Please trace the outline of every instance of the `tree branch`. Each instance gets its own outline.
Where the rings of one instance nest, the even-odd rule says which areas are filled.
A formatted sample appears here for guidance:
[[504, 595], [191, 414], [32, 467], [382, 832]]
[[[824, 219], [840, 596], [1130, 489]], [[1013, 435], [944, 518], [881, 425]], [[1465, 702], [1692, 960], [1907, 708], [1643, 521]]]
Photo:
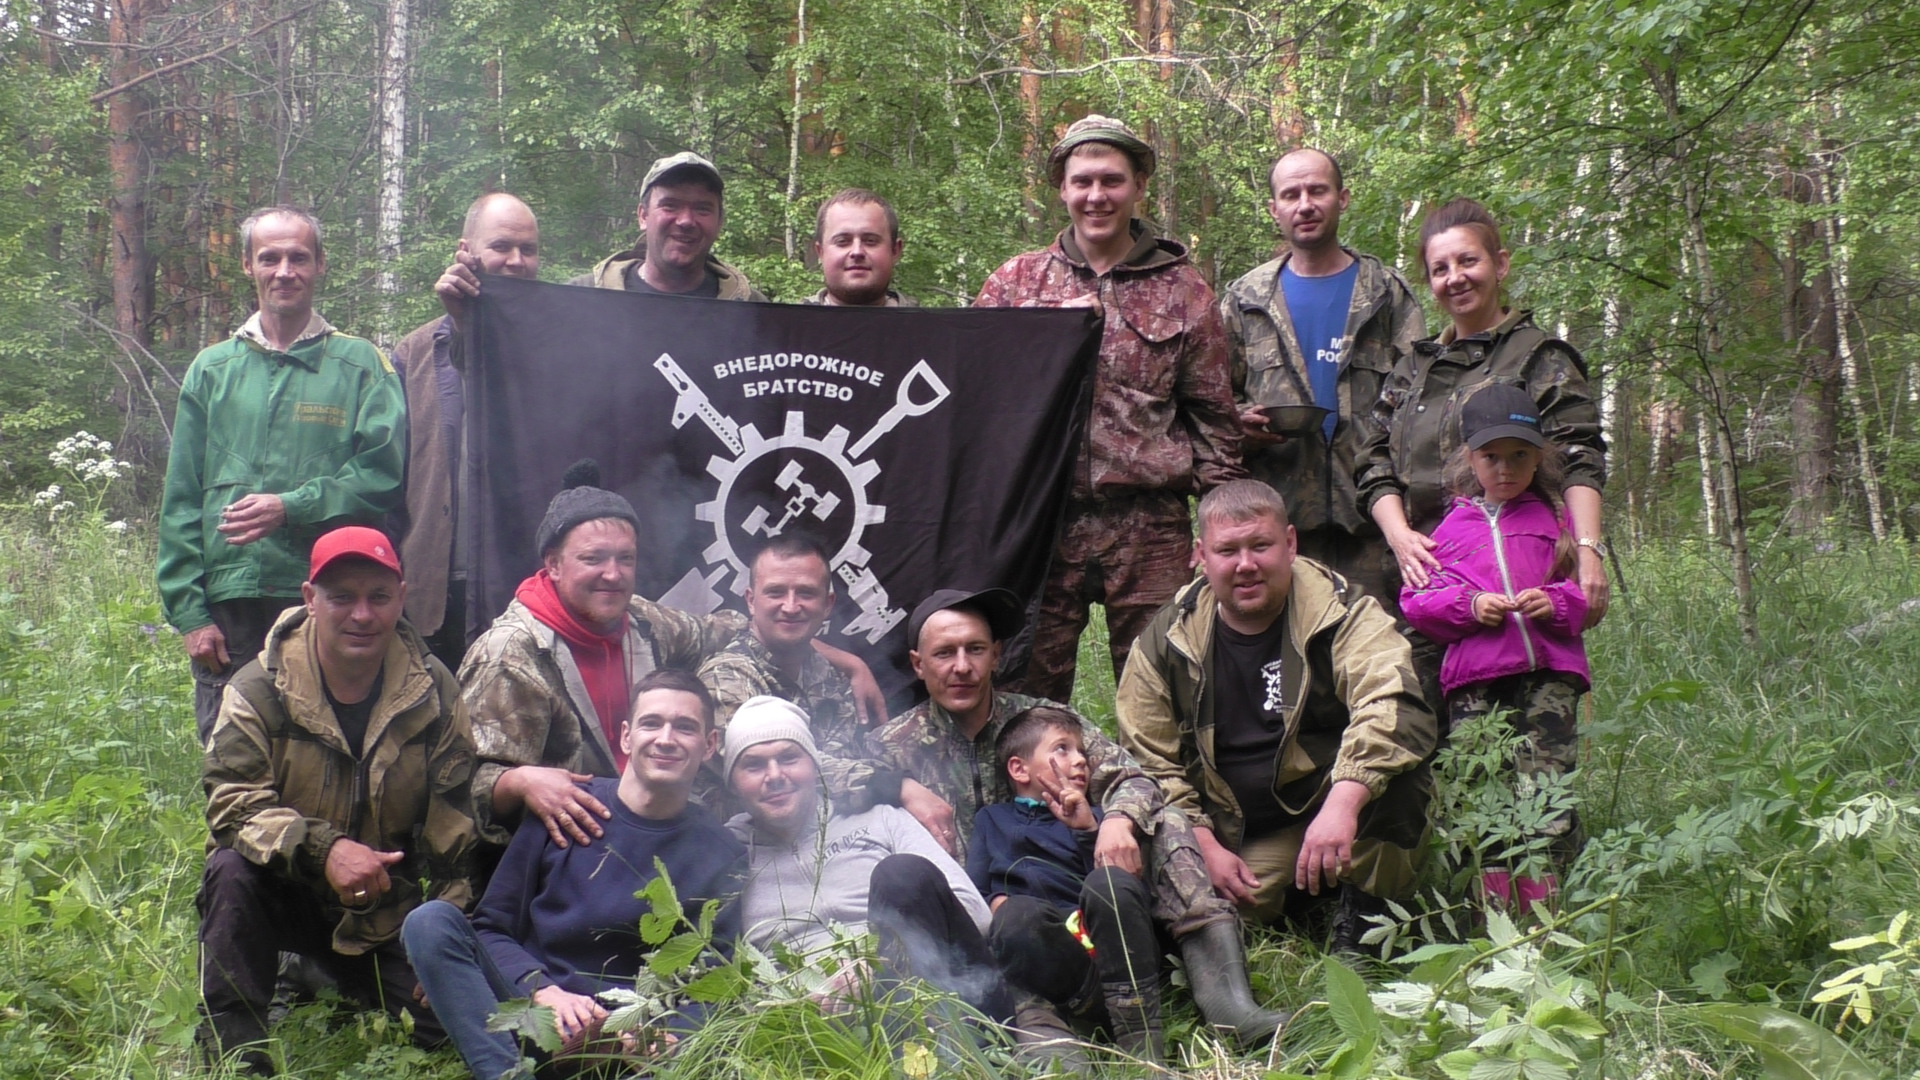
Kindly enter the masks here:
[[263, 24], [234, 39], [206, 52], [153, 69], [125, 82], [94, 94], [89, 99], [89, 103], [98, 105], [117, 95], [128, 91], [150, 80], [222, 55], [251, 39], [300, 16], [318, 6], [319, 0], [312, 1], [269, 22]]

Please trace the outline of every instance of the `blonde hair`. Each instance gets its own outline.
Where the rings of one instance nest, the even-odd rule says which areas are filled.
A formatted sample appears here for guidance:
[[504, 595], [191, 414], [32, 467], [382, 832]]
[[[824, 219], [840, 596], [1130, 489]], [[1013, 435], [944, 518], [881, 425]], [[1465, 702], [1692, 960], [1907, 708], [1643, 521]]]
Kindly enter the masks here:
[[[1557, 520], [1564, 517], [1564, 452], [1551, 441], [1540, 447], [1541, 455], [1528, 490], [1541, 498], [1553, 511]], [[1443, 488], [1450, 495], [1468, 498], [1482, 497], [1485, 492], [1473, 470], [1471, 449], [1463, 442], [1449, 457], [1443, 466], [1441, 476]], [[1559, 578], [1571, 575], [1576, 564], [1576, 550], [1570, 530], [1563, 524], [1556, 541], [1550, 577]]]

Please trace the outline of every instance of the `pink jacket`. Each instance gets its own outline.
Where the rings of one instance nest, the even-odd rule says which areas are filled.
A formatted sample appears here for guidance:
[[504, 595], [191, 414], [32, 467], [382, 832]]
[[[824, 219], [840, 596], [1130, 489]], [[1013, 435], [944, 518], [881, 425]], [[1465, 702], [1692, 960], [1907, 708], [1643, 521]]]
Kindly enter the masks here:
[[[1449, 695], [1458, 688], [1513, 674], [1546, 670], [1577, 675], [1584, 685], [1591, 678], [1580, 634], [1588, 603], [1576, 581], [1563, 577], [1549, 581], [1556, 542], [1563, 525], [1546, 502], [1530, 491], [1500, 507], [1460, 497], [1434, 532], [1434, 554], [1442, 566], [1423, 590], [1402, 586], [1401, 610], [1413, 628], [1447, 647], [1441, 673], [1442, 690]], [[1511, 596], [1530, 588], [1543, 588], [1553, 602], [1553, 614], [1545, 620], [1531, 620], [1515, 612], [1497, 628], [1480, 625], [1472, 611], [1474, 596], [1485, 591]]]

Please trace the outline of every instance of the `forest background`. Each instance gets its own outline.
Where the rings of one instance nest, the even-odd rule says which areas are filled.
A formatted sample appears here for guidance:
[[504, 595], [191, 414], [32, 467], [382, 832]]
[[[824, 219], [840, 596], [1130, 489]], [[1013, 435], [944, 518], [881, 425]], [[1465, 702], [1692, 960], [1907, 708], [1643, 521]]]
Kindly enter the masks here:
[[[842, 0], [6, 0], [0, 17], [0, 721], [0, 1075], [147, 1075], [180, 1070], [192, 1024], [191, 905], [200, 841], [179, 645], [157, 624], [149, 534], [179, 378], [195, 350], [230, 333], [252, 306], [235, 227], [250, 208], [278, 201], [312, 206], [328, 227], [320, 311], [342, 328], [389, 344], [439, 310], [430, 292], [473, 196], [509, 189], [541, 217], [544, 279], [561, 280], [633, 241], [637, 185], [650, 160], [686, 148], [709, 155], [730, 178], [721, 253], [777, 299], [796, 300], [818, 287], [806, 250], [818, 200], [848, 184], [878, 189], [899, 207], [908, 247], [896, 283], [928, 304], [963, 304], [1005, 256], [1046, 242], [1065, 220], [1039, 166], [1058, 130], [1091, 110], [1132, 122], [1161, 152], [1146, 210], [1218, 287], [1273, 254], [1264, 175], [1279, 150], [1306, 142], [1339, 155], [1354, 195], [1342, 236], [1420, 280], [1409, 248], [1423, 213], [1456, 194], [1481, 198], [1506, 225], [1515, 302], [1585, 351], [1610, 442], [1609, 533], [1627, 552], [1624, 594], [1592, 642], [1600, 679], [1580, 787], [1597, 840], [1570, 888], [1564, 941], [1505, 937], [1500, 926], [1409, 924], [1416, 942], [1475, 941], [1402, 975], [1431, 995], [1355, 997], [1313, 950], [1263, 943], [1255, 958], [1263, 985], [1321, 995], [1276, 1063], [1330, 1074], [1486, 1077], [1920, 1075], [1920, 957], [1904, 928], [1920, 879], [1915, 698], [1920, 636], [1897, 605], [1920, 592], [1920, 309], [1920, 5], [1872, 0], [1438, 0], [1271, 3]], [[360, 1056], [307, 1047], [313, 1072], [376, 1075], [448, 1069], [370, 1034]], [[1487, 821], [1468, 783], [1456, 785], [1456, 819]], [[1110, 717], [1110, 686], [1075, 695], [1089, 715]], [[114, 445], [67, 442], [81, 428]]]

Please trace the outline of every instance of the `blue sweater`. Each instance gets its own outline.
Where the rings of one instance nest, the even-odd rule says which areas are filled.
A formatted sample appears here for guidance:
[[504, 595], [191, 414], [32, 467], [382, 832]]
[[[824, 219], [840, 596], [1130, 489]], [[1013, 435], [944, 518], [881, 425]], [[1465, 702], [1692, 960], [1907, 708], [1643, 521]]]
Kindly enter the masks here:
[[525, 995], [552, 983], [579, 995], [631, 985], [650, 949], [639, 937], [639, 920], [651, 907], [633, 895], [656, 876], [654, 859], [661, 860], [689, 919], [696, 922], [706, 899], [726, 899], [714, 925], [714, 940], [730, 944], [739, 934], [738, 894], [746, 855], [742, 844], [700, 807], [691, 805], [675, 819], [653, 820], [640, 817], [618, 800], [618, 779], [597, 777], [586, 786], [614, 815], [603, 824], [606, 835], [587, 846], [555, 847], [538, 816], [526, 814], [473, 916], [474, 929], [503, 975]]
[[[996, 895], [1034, 896], [1065, 912], [1079, 908], [1083, 881], [1093, 869], [1097, 830], [1074, 830], [1044, 806], [1008, 802], [985, 805], [975, 814], [973, 838], [968, 842], [968, 874], [989, 902]], [[1104, 819], [1103, 809], [1093, 808], [1096, 824]]]

